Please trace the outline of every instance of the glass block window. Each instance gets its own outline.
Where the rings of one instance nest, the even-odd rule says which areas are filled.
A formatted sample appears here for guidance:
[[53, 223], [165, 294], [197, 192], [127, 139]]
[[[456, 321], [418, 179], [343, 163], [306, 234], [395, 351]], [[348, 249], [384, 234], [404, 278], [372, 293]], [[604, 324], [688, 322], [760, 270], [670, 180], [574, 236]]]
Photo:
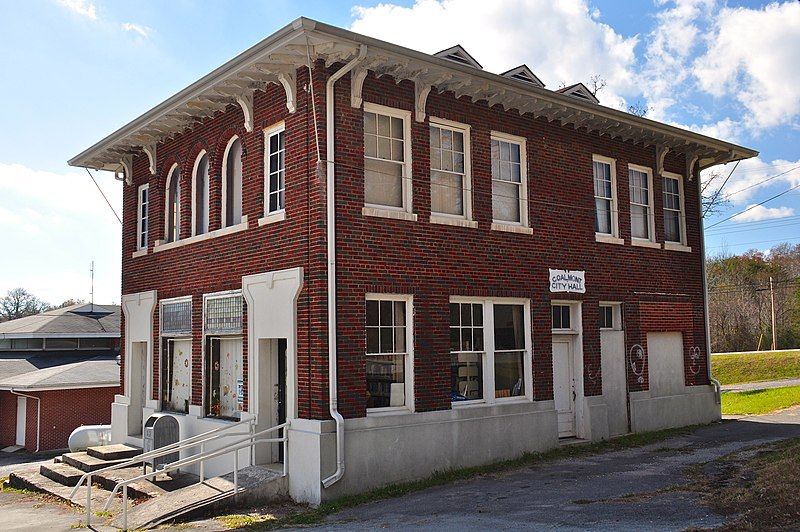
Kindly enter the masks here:
[[218, 297], [210, 297], [206, 299], [204, 315], [204, 328], [206, 333], [238, 333], [242, 331], [243, 325], [243, 299], [241, 294]]
[[161, 307], [161, 335], [191, 335], [191, 299], [178, 301], [163, 303]]

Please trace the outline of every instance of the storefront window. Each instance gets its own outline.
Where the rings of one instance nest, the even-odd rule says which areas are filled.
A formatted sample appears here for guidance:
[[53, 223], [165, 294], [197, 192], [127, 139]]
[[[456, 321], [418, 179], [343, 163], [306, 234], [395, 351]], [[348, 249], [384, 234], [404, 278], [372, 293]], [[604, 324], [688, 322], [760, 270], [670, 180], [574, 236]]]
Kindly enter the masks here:
[[494, 304], [494, 326], [495, 346], [494, 359], [495, 381], [495, 398], [503, 398], [525, 395], [524, 374], [525, 334], [524, 305]]
[[367, 358], [366, 363], [367, 409], [407, 406], [406, 395], [406, 362], [409, 355], [407, 343], [407, 301], [387, 299], [367, 299], [366, 304], [366, 318]]
[[450, 303], [451, 371], [451, 400], [455, 402], [460, 401], [480, 400], [484, 398], [483, 389], [483, 366], [484, 350], [483, 305], [479, 303]]

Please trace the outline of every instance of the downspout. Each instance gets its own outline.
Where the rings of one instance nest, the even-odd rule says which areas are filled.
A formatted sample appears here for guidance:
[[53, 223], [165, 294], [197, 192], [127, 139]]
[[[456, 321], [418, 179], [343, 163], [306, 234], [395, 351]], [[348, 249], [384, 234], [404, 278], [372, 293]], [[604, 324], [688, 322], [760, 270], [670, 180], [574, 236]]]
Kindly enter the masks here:
[[338, 409], [337, 363], [336, 274], [335, 183], [335, 163], [334, 159], [335, 141], [334, 106], [334, 83], [349, 72], [366, 57], [367, 46], [362, 44], [359, 51], [359, 55], [329, 77], [326, 87], [326, 142], [327, 186], [326, 193], [327, 215], [327, 247], [328, 265], [327, 269], [328, 291], [328, 345], [329, 379], [329, 411], [336, 424], [336, 446], [337, 464], [336, 471], [329, 477], [322, 481], [323, 487], [329, 487], [341, 479], [344, 474], [344, 420]]
[[700, 216], [700, 245], [701, 269], [703, 288], [704, 320], [705, 335], [707, 350], [707, 374], [710, 382], [714, 387], [716, 404], [721, 404], [721, 384], [712, 376], [711, 359], [711, 343], [708, 287], [706, 265], [706, 256], [704, 230], [704, 224], [701, 181], [700, 174], [700, 168], [698, 168], [697, 177], [698, 205]]
[[41, 410], [41, 402], [39, 397], [29, 395], [14, 391], [11, 387], [9, 390], [9, 392], [14, 395], [23, 397], [33, 399], [37, 401], [37, 431], [36, 448], [35, 452], [38, 453], [40, 450], [40, 432]]

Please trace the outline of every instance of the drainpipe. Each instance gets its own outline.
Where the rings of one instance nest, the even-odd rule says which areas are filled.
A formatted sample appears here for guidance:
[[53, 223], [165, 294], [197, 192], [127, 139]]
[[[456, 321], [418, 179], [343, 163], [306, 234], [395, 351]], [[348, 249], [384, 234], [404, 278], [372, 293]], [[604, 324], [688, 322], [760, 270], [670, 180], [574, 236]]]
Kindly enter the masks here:
[[706, 256], [704, 230], [704, 224], [701, 183], [700, 172], [700, 168], [698, 168], [697, 177], [698, 203], [699, 213], [701, 214], [700, 221], [700, 245], [701, 267], [703, 290], [704, 318], [705, 337], [707, 348], [707, 374], [710, 382], [714, 387], [716, 404], [721, 404], [721, 384], [712, 376], [711, 359], [711, 343], [708, 288], [706, 266]]
[[29, 395], [14, 391], [12, 388], [7, 391], [14, 395], [23, 397], [33, 399], [37, 401], [37, 433], [36, 448], [35, 452], [38, 453], [40, 450], [40, 436], [41, 406], [41, 402], [39, 397]]
[[336, 443], [337, 467], [335, 473], [322, 481], [323, 487], [329, 487], [341, 479], [344, 473], [344, 420], [338, 409], [337, 365], [336, 274], [335, 183], [335, 163], [334, 159], [335, 141], [334, 106], [334, 83], [349, 72], [366, 57], [367, 49], [366, 45], [361, 44], [358, 56], [330, 76], [326, 86], [326, 130], [327, 198], [327, 247], [328, 265], [327, 269], [328, 289], [328, 347], [329, 369], [329, 411], [336, 424]]

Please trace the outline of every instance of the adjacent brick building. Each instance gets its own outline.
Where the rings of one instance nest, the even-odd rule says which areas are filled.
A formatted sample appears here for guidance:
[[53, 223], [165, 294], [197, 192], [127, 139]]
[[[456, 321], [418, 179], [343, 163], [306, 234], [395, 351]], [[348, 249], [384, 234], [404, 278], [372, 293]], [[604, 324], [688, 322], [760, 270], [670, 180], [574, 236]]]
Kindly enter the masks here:
[[[524, 64], [499, 75], [486, 72], [458, 45], [432, 56], [300, 18], [71, 160], [73, 165], [114, 170], [124, 179], [123, 261], [123, 392], [113, 403], [114, 439], [140, 444], [142, 424], [155, 411], [177, 416], [184, 437], [230, 422], [254, 419], [262, 429], [289, 419], [289, 484], [293, 497], [313, 502], [388, 482], [421, 477], [437, 469], [475, 465], [557, 445], [559, 438], [601, 439], [619, 434], [718, 419], [719, 406], [708, 368], [699, 169], [756, 155], [752, 150], [604, 107], [580, 84], [550, 92]], [[277, 449], [257, 453], [257, 462], [283, 460]]]

